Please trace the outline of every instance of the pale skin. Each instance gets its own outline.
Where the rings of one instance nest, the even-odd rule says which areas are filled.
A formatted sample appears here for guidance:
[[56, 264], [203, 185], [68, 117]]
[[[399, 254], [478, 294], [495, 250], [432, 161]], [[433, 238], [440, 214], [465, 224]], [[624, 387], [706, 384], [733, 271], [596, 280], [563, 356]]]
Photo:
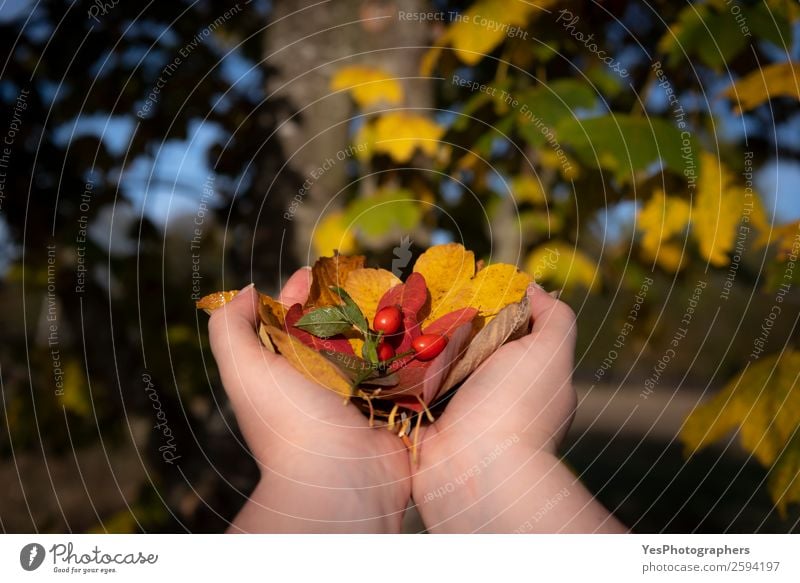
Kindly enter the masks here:
[[[593, 498], [557, 456], [557, 449], [571, 422], [576, 403], [571, 381], [576, 321], [569, 307], [533, 285], [528, 291], [532, 309], [533, 332], [500, 348], [461, 386], [440, 417], [421, 432], [417, 461], [397, 436], [384, 429], [369, 428], [368, 421], [354, 405], [344, 405], [342, 397], [308, 380], [283, 358], [264, 348], [255, 332], [257, 295], [250, 286], [211, 316], [209, 327], [212, 351], [247, 444], [261, 471], [261, 480], [229, 528], [229, 532], [398, 533], [409, 498], [414, 501], [428, 530], [437, 533], [501, 532], [539, 532], [622, 533], [627, 529]], [[286, 304], [306, 301], [311, 278], [309, 269], [300, 269], [286, 283], [279, 298]]]

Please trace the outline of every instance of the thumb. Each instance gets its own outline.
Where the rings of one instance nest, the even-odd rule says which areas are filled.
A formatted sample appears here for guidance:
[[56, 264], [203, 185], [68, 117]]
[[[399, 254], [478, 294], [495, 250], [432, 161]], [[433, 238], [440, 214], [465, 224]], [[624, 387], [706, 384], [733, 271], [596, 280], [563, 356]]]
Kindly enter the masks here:
[[262, 349], [262, 344], [256, 333], [256, 324], [259, 318], [257, 310], [258, 302], [258, 297], [253, 283], [244, 288], [229, 302], [223, 307], [214, 311], [209, 319], [209, 337], [212, 351], [223, 379], [230, 379], [238, 375], [236, 362], [253, 362], [257, 359], [262, 359], [266, 357], [268, 351]]
[[530, 303], [532, 324], [531, 333], [521, 339], [522, 341], [553, 344], [555, 348], [566, 348], [571, 352], [574, 348], [576, 332], [576, 316], [570, 307], [565, 303], [557, 299], [548, 293], [541, 287], [536, 284], [531, 284], [527, 290], [527, 296]]

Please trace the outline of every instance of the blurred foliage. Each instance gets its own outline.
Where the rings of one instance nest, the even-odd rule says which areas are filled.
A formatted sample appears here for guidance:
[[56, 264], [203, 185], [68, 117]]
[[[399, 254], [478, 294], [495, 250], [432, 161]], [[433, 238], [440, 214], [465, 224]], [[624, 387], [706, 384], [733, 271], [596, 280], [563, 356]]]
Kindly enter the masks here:
[[[467, 239], [454, 216], [464, 216], [455, 206], [470, 205], [470, 193], [489, 214], [483, 230], [493, 250], [487, 260], [513, 261], [521, 246], [528, 256], [520, 263], [538, 279], [558, 288], [598, 293], [615, 280], [599, 261], [614, 262], [615, 256], [597, 257], [577, 239], [597, 213], [629, 199], [637, 204], [638, 259], [644, 269], [676, 273], [696, 264], [725, 270], [735, 254], [734, 278], [744, 254], [761, 255], [767, 269], [784, 266], [788, 255], [769, 243], [793, 236], [800, 224], [775, 225], [767, 218], [759, 193], [734, 168], [762, 161], [769, 150], [761, 135], [746, 135], [748, 152], [736, 143], [719, 144], [715, 109], [696, 105], [698, 97], [707, 100], [707, 89], [727, 80], [728, 89], [712, 98], [726, 97], [738, 116], [770, 101], [770, 113], [779, 120], [796, 108], [798, 81], [795, 62], [775, 63], [765, 44], [789, 47], [800, 12], [795, 4], [778, 0], [749, 6], [710, 0], [685, 6], [663, 5], [657, 13], [671, 24], [660, 38], [646, 32], [636, 36], [642, 52], [649, 56], [622, 68], [602, 58], [609, 70], [598, 69], [602, 54], [620, 55], [630, 49], [615, 36], [609, 14], [596, 7], [575, 3], [477, 1], [454, 18], [419, 64], [421, 73], [442, 77], [439, 109], [430, 111], [431, 125], [404, 119], [395, 110], [362, 112], [368, 119], [355, 138], [387, 147], [370, 147], [361, 159], [361, 175], [386, 166], [380, 155], [388, 155], [399, 171], [388, 180], [401, 181], [403, 165], [435, 167], [438, 176], [451, 176], [460, 195], [440, 198], [433, 227]], [[757, 458], [770, 468], [800, 422], [793, 417], [779, 432], [771, 421], [781, 418], [787, 404], [771, 399], [777, 394], [800, 392], [793, 377], [785, 376], [778, 381], [748, 379], [747, 392], [737, 391], [741, 426], [775, 445], [772, 455]], [[366, 219], [375, 220], [375, 231], [384, 232], [386, 219], [369, 213], [365, 201], [380, 204], [379, 194], [362, 189], [349, 205], [364, 217], [358, 232], [369, 235]], [[775, 479], [770, 493], [782, 506], [800, 499], [796, 488], [782, 495], [786, 480]], [[641, 10], [625, 22], [639, 31], [652, 30], [652, 18]], [[433, 126], [453, 111], [456, 120], [441, 127], [445, 149], [424, 146], [440, 138]], [[326, 230], [327, 240], [344, 240], [355, 224], [340, 219], [341, 234]], [[688, 421], [690, 428], [709, 426], [702, 407]], [[668, 105], [658, 111], [646, 99], [661, 91]], [[759, 406], [763, 423], [745, 413]], [[734, 424], [707, 435], [718, 438]], [[366, 101], [354, 95], [357, 107]], [[503, 214], [510, 203], [515, 212]], [[375, 83], [365, 74], [364, 84]]]
[[[755, 455], [768, 468], [770, 491], [782, 510], [799, 499], [797, 421], [783, 403], [798, 396], [794, 360], [775, 356], [744, 365], [754, 340], [740, 332], [758, 330], [777, 289], [800, 283], [794, 246], [798, 223], [777, 224], [741, 174], [751, 160], [753, 173], [776, 157], [797, 160], [798, 152], [777, 143], [773, 129], [797, 116], [797, 63], [786, 62], [800, 13], [794, 0], [743, 3], [708, 0], [688, 4], [608, 2], [486, 0], [430, 3], [447, 22], [420, 21], [430, 30], [431, 47], [419, 60], [419, 71], [433, 86], [431, 107], [406, 107], [412, 98], [377, 51], [365, 62], [338, 61], [327, 88], [351, 97], [350, 144], [342, 144], [350, 183], [341, 185], [347, 204], [319, 210], [311, 241], [295, 240], [291, 223], [278, 224], [307, 169], [292, 168], [274, 137], [283, 117], [305, 107], [265, 91], [273, 72], [263, 50], [272, 3], [256, 1], [243, 5], [213, 0], [118, 4], [96, 19], [87, 17], [87, 4], [48, 0], [18, 17], [0, 21], [0, 41], [8, 58], [0, 80], [1, 129], [21, 117], [6, 173], [0, 218], [8, 264], [1, 286], [0, 373], [7, 433], [0, 434], [1, 454], [80, 470], [72, 479], [36, 473], [37, 495], [51, 499], [49, 523], [24, 514], [27, 497], [19, 498], [19, 530], [221, 530], [242, 503], [257, 476], [256, 467], [228, 432], [235, 424], [209, 357], [204, 315], [193, 312], [194, 273], [203, 293], [256, 281], [266, 292], [296, 266], [280, 249], [312, 245], [316, 254], [366, 252], [374, 263], [387, 267], [399, 240], [415, 241], [414, 254], [432, 240], [459, 240], [485, 261], [516, 263], [552, 288], [561, 288], [580, 316], [579, 378], [605, 357], [647, 276], [655, 281], [619, 360], [633, 380], [643, 378], [662, 353], [698, 278], [721, 291], [731, 270], [736, 278], [722, 318], [711, 308], [698, 310], [693, 325], [699, 332], [685, 339], [672, 367], [674, 376], [707, 386], [727, 376], [735, 380], [687, 420], [686, 444], [695, 449], [735, 427], [770, 444], [769, 455]], [[207, 152], [205, 175], [187, 184], [161, 184], [156, 170], [166, 145], [191, 141], [198, 122], [220, 129]], [[197, 213], [160, 222], [147, 212], [147, 196], [160, 187], [188, 196], [198, 210], [208, 204], [198, 249], [191, 247]], [[118, 484], [106, 502], [86, 491], [95, 516], [82, 517], [62, 507], [57, 491], [82, 482]], [[179, 467], [164, 462], [154, 403], [141, 380], [149, 374], [181, 456]], [[766, 347], [774, 351], [795, 332], [788, 319], [776, 322]], [[78, 119], [100, 118], [108, 135], [76, 132]], [[108, 468], [91, 475], [79, 462], [84, 453], [103, 457]], [[724, 115], [740, 121], [747, 133], [719, 138]], [[83, 293], [75, 293], [79, 265], [88, 266]], [[631, 209], [631, 221], [608, 222], [613, 211]], [[784, 302], [787, 314], [799, 308], [794, 289]], [[724, 341], [707, 342], [699, 331], [712, 328]], [[49, 342], [50, 308], [55, 315], [56, 344]], [[84, 224], [97, 228], [84, 244], [79, 240]], [[110, 138], [124, 138], [126, 123], [132, 131], [121, 149]], [[204, 178], [213, 185], [213, 197], [203, 199]], [[192, 257], [201, 250], [201, 270], [192, 272]], [[125, 246], [110, 236], [111, 227], [124, 233]], [[149, 98], [163, 76], [167, 81], [155, 100]], [[763, 451], [743, 436], [746, 450]], [[63, 379], [53, 377], [56, 357]], [[23, 111], [18, 96], [29, 91]]]

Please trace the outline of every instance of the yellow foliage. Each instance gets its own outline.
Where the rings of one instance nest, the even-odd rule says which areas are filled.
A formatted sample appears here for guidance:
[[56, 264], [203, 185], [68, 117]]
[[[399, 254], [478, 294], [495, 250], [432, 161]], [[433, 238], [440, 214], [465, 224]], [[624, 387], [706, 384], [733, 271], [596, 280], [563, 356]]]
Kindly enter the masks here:
[[651, 199], [643, 206], [638, 215], [638, 229], [643, 232], [641, 244], [642, 250], [645, 257], [656, 260], [665, 269], [672, 271], [678, 270], [681, 265], [681, 248], [673, 243], [668, 243], [669, 238], [681, 234], [689, 223], [691, 211], [689, 203], [681, 198], [664, 195], [663, 191], [655, 191]]
[[725, 90], [722, 94], [735, 102], [734, 112], [738, 114], [751, 110], [772, 98], [783, 96], [800, 100], [800, 63], [785, 62], [770, 65], [756, 69]]
[[445, 129], [424, 116], [405, 112], [391, 112], [379, 117], [374, 126], [374, 152], [388, 154], [396, 163], [405, 163], [409, 161], [417, 147], [432, 158], [436, 155], [439, 145], [439, 141], [444, 133]]
[[782, 518], [786, 519], [786, 511], [789, 504], [800, 502], [800, 431], [797, 431], [794, 436], [787, 444], [783, 451], [779, 456], [769, 472], [767, 483], [767, 488], [770, 493], [778, 511]]
[[[779, 457], [790, 456], [784, 463], [797, 463], [797, 450], [791, 448], [791, 455], [785, 451], [800, 422], [800, 386], [797, 381], [800, 368], [800, 351], [787, 351], [782, 354], [770, 355], [748, 366], [721, 391], [710, 400], [694, 409], [687, 419], [679, 434], [689, 454], [693, 453], [737, 429], [742, 446], [766, 467], [771, 467]], [[792, 481], [785, 476], [774, 476], [774, 483], [784, 485], [779, 491], [771, 490], [774, 499], [781, 505], [790, 501], [782, 496], [783, 491]], [[798, 501], [797, 485], [795, 485], [793, 500]]]
[[562, 242], [549, 242], [533, 250], [529, 255], [526, 261], [526, 270], [538, 282], [548, 282], [559, 288], [571, 288], [577, 286], [581, 286], [593, 292], [599, 291], [601, 283], [595, 262], [582, 252], [572, 246]]
[[577, 180], [581, 174], [579, 164], [573, 162], [567, 154], [556, 150], [552, 148], [542, 148], [539, 152], [539, 161], [542, 166], [550, 169], [557, 170], [563, 179], [568, 181]]
[[692, 215], [693, 219], [692, 232], [698, 244], [701, 255], [717, 268], [729, 264], [728, 253], [732, 250], [736, 236], [736, 228], [741, 218], [745, 202], [745, 192], [743, 187], [737, 183], [737, 179], [728, 169], [723, 166], [715, 155], [704, 151], [700, 157], [700, 172]]
[[436, 43], [436, 47], [430, 49], [423, 59], [421, 70], [424, 75], [430, 74], [441, 52], [441, 46], [452, 46], [456, 55], [462, 63], [472, 66], [481, 61], [485, 55], [491, 52], [509, 36], [515, 36], [516, 29], [512, 27], [524, 27], [532, 17], [540, 13], [542, 8], [547, 8], [555, 4], [555, 0], [541, 0], [534, 2], [519, 0], [479, 0], [459, 16], [446, 30]]
[[342, 254], [352, 253], [356, 248], [356, 241], [355, 234], [346, 221], [344, 213], [340, 211], [331, 212], [321, 220], [314, 231], [312, 238], [313, 245], [315, 253], [319, 256], [325, 256], [332, 255], [335, 249]]
[[417, 260], [414, 266], [413, 271], [421, 274], [424, 278], [430, 294], [432, 306], [439, 306], [450, 300], [455, 291], [475, 275], [475, 257], [473, 252], [465, 249], [462, 245], [454, 243], [434, 246], [425, 251]]
[[532, 176], [523, 175], [512, 179], [510, 187], [513, 195], [518, 203], [527, 202], [535, 204], [546, 204], [546, 197], [542, 188], [539, 180]]
[[403, 99], [403, 90], [401, 84], [393, 77], [381, 69], [366, 66], [354, 65], [339, 70], [332, 79], [330, 85], [332, 90], [348, 90], [358, 105], [363, 108], [382, 103], [394, 105], [401, 103]]
[[60, 401], [63, 407], [69, 411], [75, 414], [86, 417], [91, 413], [91, 397], [88, 387], [88, 383], [83, 371], [81, 364], [76, 360], [69, 360], [64, 363], [63, 393], [60, 397]]

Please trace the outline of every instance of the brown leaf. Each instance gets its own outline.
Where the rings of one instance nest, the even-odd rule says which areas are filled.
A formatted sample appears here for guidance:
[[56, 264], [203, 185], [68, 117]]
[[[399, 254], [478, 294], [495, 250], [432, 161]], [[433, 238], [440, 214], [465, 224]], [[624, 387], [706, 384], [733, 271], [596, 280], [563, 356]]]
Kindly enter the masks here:
[[337, 254], [332, 257], [322, 257], [317, 260], [312, 269], [312, 280], [307, 301], [304, 307], [318, 307], [342, 304], [339, 296], [331, 290], [330, 286], [344, 287], [348, 275], [353, 271], [364, 267], [365, 256], [346, 256]]
[[280, 329], [272, 326], [266, 326], [267, 333], [280, 354], [286, 358], [293, 366], [297, 370], [309, 379], [346, 397], [350, 397], [352, 393], [351, 383], [339, 368], [316, 350], [308, 347], [299, 340]]
[[466, 378], [471, 373], [503, 344], [511, 338], [524, 334], [530, 321], [530, 306], [527, 296], [522, 301], [506, 306], [477, 334], [467, 347], [463, 356], [451, 370], [443, 384], [440, 394], [444, 393]]
[[279, 327], [283, 327], [287, 309], [284, 305], [265, 294], [259, 293], [260, 302], [258, 308], [258, 312], [261, 320], [264, 324]]

